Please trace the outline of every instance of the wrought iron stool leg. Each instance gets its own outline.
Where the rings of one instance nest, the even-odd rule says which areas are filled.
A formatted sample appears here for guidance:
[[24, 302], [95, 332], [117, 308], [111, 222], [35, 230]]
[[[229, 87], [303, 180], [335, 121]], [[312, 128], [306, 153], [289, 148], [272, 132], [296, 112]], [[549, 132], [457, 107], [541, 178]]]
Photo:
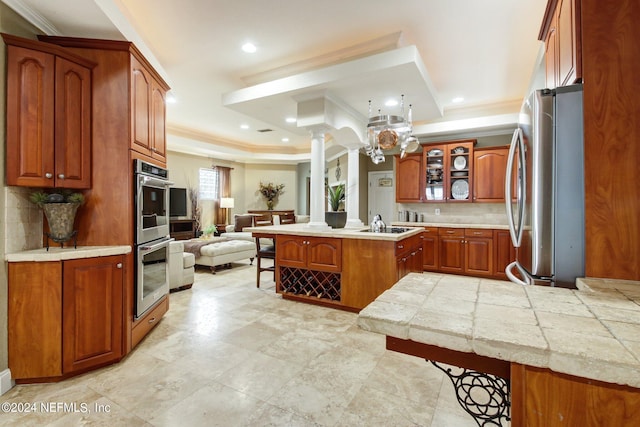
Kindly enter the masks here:
[[510, 385], [508, 380], [500, 377], [459, 367], [460, 373], [454, 374], [451, 368], [441, 366], [438, 362], [429, 361], [447, 375], [455, 388], [457, 400], [462, 408], [473, 417], [479, 426], [502, 426], [503, 421], [510, 421]]

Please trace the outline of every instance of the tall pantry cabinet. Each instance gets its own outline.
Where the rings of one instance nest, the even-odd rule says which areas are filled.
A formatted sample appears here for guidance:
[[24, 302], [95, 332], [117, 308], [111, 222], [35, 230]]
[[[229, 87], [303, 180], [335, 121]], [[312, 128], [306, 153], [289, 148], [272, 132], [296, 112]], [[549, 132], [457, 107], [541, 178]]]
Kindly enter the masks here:
[[[94, 86], [93, 95], [93, 166], [94, 170], [92, 188], [86, 194], [86, 206], [77, 212], [76, 225], [81, 230], [89, 230], [78, 240], [78, 245], [135, 245], [133, 159], [141, 159], [166, 168], [165, 119], [164, 100], [169, 87], [131, 42], [42, 36], [41, 40], [62, 46], [96, 63], [93, 73]], [[126, 255], [126, 267], [124, 308], [125, 316], [125, 355], [140, 340], [143, 335], [136, 332], [134, 341], [132, 330], [148, 322], [145, 317], [134, 322], [134, 253]], [[157, 303], [164, 310], [152, 310], [156, 319], [163, 315], [168, 306], [166, 297]]]
[[546, 41], [547, 53], [548, 86], [553, 87], [583, 81], [585, 188], [585, 275], [593, 277], [640, 280], [640, 186], [634, 185], [640, 160], [640, 99], [637, 95], [637, 77], [640, 72], [640, 53], [637, 42], [640, 38], [640, 25], [636, 22], [640, 12], [640, 2], [633, 0], [604, 1], [600, 0], [549, 0], [538, 39]]

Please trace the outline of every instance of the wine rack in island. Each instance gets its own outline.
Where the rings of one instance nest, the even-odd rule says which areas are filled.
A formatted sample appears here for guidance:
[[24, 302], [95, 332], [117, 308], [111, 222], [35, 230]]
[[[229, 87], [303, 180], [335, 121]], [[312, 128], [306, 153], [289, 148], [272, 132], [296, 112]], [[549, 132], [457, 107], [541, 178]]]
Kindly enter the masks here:
[[276, 240], [277, 292], [281, 293], [285, 298], [300, 299], [312, 299], [324, 304], [341, 305], [342, 240], [338, 238], [279, 235]]

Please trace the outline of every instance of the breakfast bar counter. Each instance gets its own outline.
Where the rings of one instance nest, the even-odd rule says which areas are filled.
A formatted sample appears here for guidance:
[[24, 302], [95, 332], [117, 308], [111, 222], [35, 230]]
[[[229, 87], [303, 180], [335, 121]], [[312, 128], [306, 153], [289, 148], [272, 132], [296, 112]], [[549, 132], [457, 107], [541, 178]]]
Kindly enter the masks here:
[[375, 240], [398, 241], [408, 237], [420, 234], [423, 229], [419, 226], [415, 225], [411, 226], [387, 226], [387, 232], [370, 232], [368, 227], [331, 229], [333, 228], [316, 228], [310, 227], [308, 223], [294, 223], [296, 224], [250, 227], [244, 228], [243, 231], [249, 231], [255, 233], [279, 235], [295, 235], [313, 237], [329, 237], [345, 239], [358, 239]]
[[507, 282], [441, 274], [408, 274], [360, 312], [357, 322], [362, 329], [387, 335], [387, 348], [435, 361], [485, 372], [504, 378], [510, 384], [512, 425], [630, 425], [640, 419], [640, 282], [600, 279], [577, 279], [577, 290], [536, 286], [523, 287]]

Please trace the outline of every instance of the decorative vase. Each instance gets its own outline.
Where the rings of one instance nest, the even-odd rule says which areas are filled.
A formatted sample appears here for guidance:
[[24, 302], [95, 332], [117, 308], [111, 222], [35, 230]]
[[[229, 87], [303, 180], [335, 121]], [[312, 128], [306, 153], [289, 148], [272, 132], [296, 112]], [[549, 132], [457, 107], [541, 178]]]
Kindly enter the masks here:
[[347, 211], [326, 211], [325, 214], [325, 222], [330, 226], [335, 229], [336, 228], [344, 228], [346, 224], [347, 218]]
[[267, 209], [269, 210], [273, 210], [274, 205], [274, 201], [272, 200], [267, 200]]
[[76, 212], [81, 203], [45, 203], [42, 207], [46, 217], [50, 230], [48, 234], [51, 239], [58, 243], [64, 242], [70, 239], [74, 233], [73, 229]]

